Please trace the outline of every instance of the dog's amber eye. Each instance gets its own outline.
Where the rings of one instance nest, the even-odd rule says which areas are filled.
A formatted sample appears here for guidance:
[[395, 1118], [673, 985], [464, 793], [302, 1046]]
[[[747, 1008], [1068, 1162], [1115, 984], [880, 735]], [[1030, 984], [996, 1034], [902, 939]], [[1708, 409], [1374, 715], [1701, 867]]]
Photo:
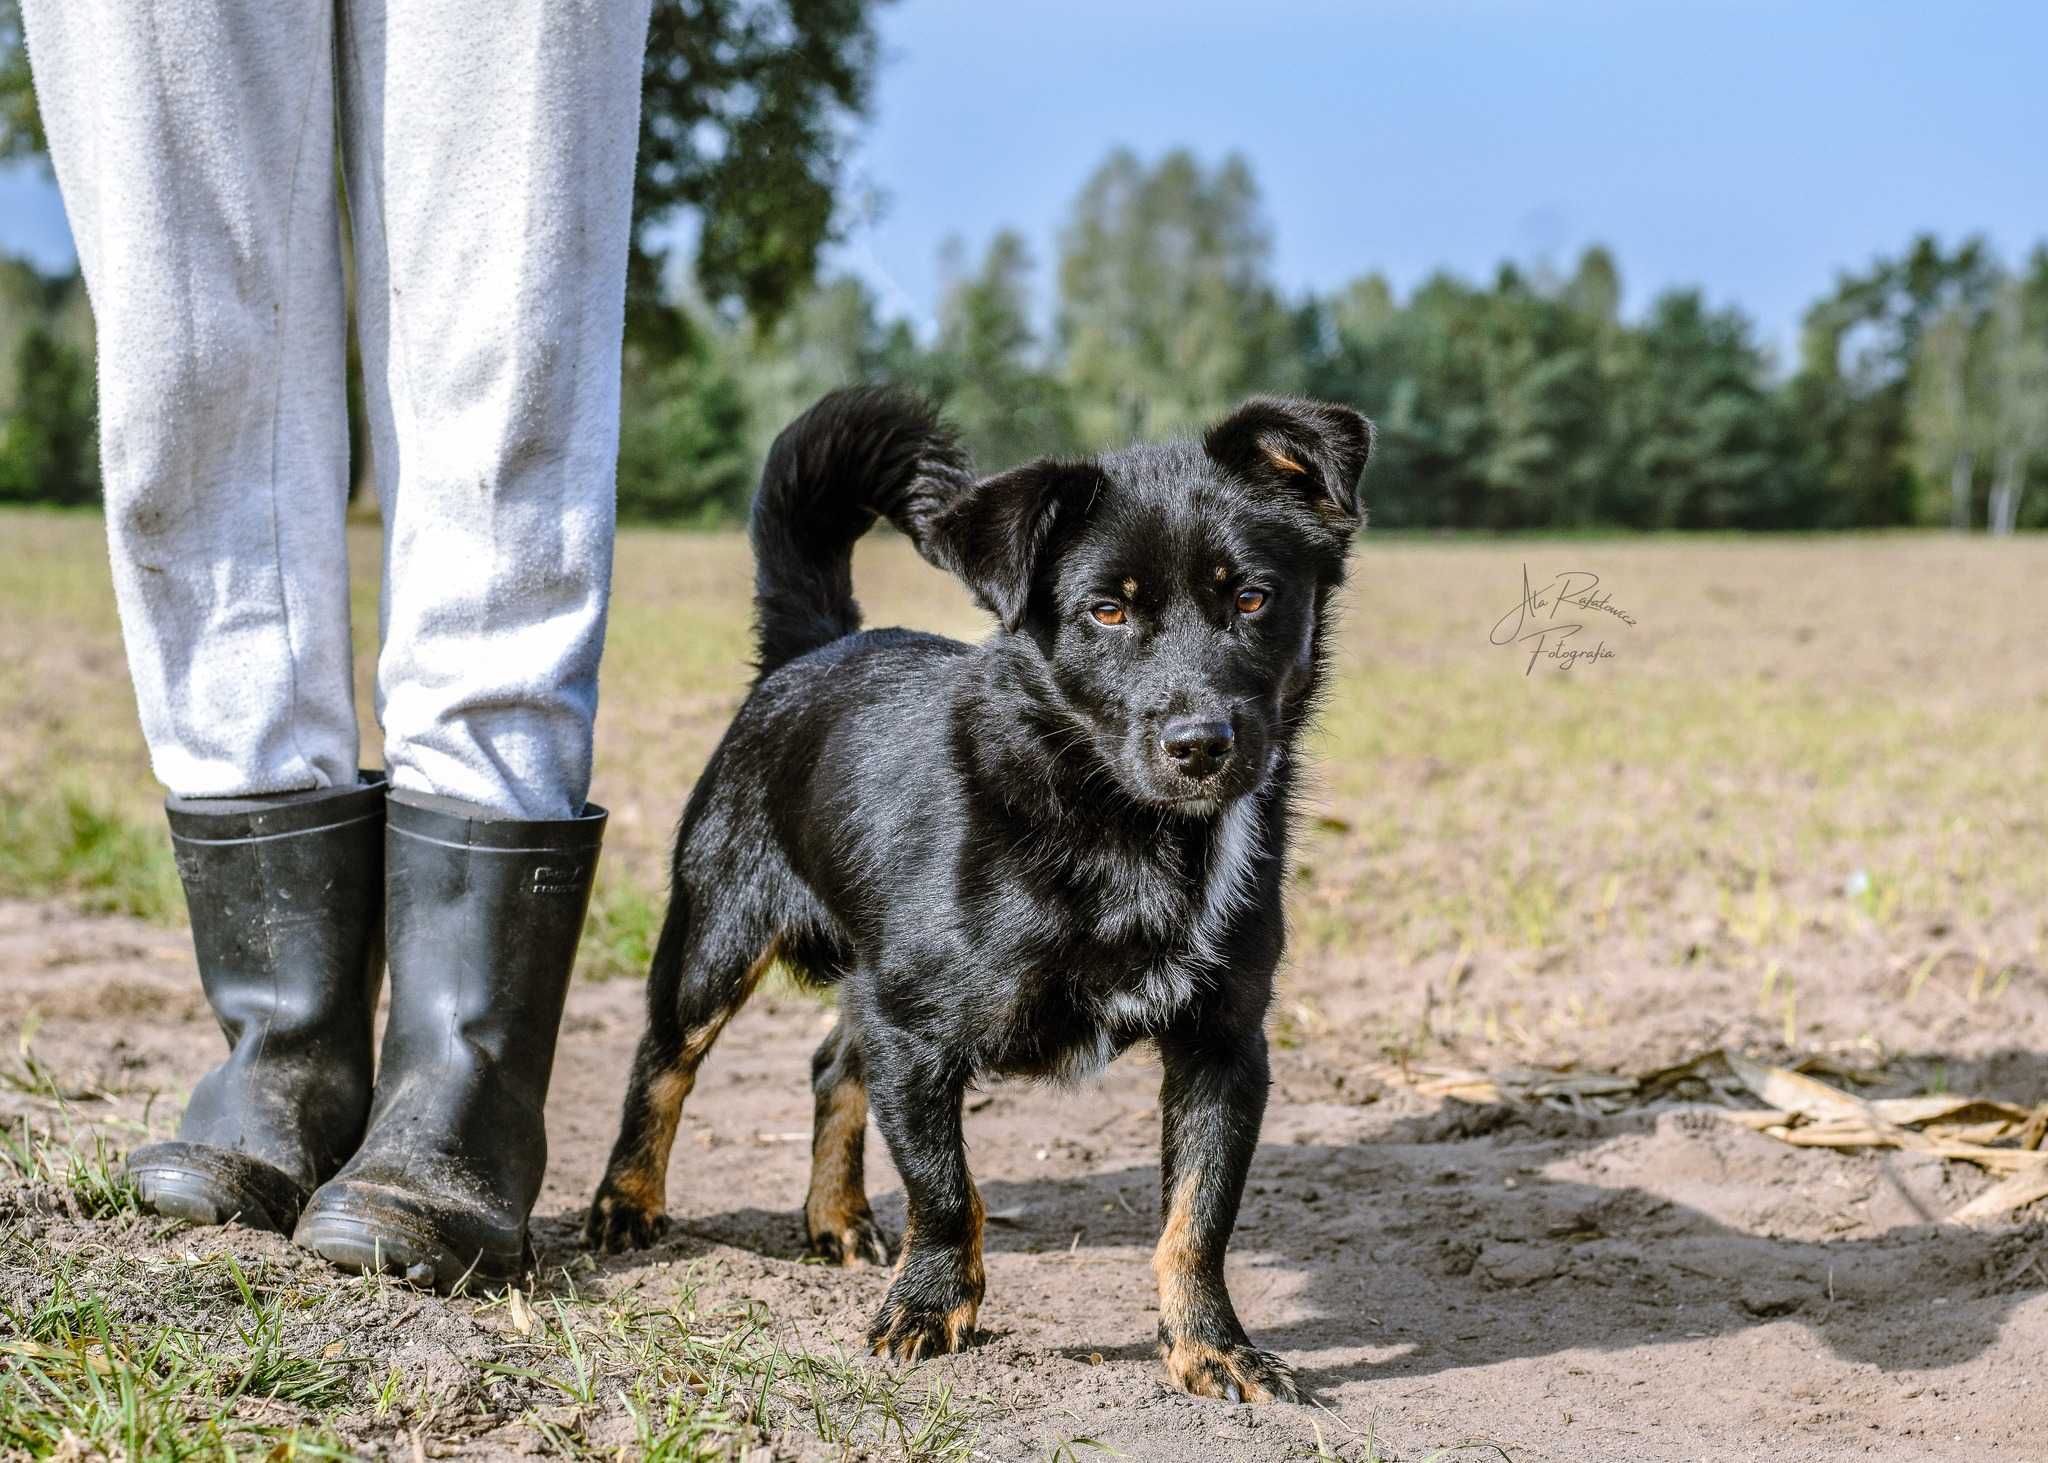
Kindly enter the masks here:
[[1112, 601], [1105, 601], [1092, 607], [1091, 614], [1097, 622], [1106, 626], [1115, 626], [1123, 624], [1127, 618], [1124, 606]]
[[1266, 591], [1250, 587], [1239, 590], [1235, 598], [1235, 607], [1239, 613], [1247, 616], [1256, 614], [1266, 605], [1269, 597]]

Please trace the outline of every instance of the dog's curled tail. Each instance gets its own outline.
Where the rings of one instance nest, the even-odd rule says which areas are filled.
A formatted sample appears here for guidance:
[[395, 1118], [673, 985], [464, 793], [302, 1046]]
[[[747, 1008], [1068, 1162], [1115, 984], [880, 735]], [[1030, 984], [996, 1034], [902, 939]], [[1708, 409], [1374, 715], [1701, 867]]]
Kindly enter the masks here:
[[929, 405], [913, 393], [895, 388], [859, 387], [830, 392], [783, 431], [770, 450], [752, 506], [749, 531], [756, 562], [755, 606], [758, 677], [767, 675], [786, 662], [859, 629], [860, 611], [852, 589], [851, 563], [854, 544], [879, 516], [887, 518], [922, 548], [929, 519], [969, 484], [971, 476], [965, 454]]

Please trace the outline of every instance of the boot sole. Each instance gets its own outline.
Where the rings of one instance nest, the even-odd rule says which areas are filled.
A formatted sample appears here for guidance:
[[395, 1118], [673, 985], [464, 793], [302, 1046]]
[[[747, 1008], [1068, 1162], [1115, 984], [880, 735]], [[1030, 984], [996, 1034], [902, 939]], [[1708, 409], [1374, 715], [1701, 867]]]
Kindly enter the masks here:
[[145, 1210], [202, 1225], [236, 1224], [289, 1235], [310, 1195], [299, 1184], [274, 1166], [240, 1153], [201, 1144], [174, 1141], [148, 1145], [130, 1155], [126, 1168]]
[[464, 1282], [502, 1282], [516, 1279], [525, 1271], [525, 1249], [509, 1252], [481, 1249], [464, 1257], [456, 1252], [429, 1228], [402, 1215], [373, 1218], [330, 1211], [305, 1213], [291, 1236], [293, 1243], [352, 1273], [398, 1275], [418, 1287], [448, 1292]]

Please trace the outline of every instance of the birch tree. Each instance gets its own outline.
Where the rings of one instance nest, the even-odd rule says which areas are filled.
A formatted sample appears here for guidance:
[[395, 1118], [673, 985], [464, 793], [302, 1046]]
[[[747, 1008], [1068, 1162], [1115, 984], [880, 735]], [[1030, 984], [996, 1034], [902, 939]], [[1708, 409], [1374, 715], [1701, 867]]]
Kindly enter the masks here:
[[1988, 353], [1992, 386], [1992, 414], [1997, 455], [1988, 514], [1988, 528], [1994, 535], [2009, 535], [2015, 530], [2032, 460], [2048, 449], [2048, 328], [2029, 311], [2025, 292], [2019, 282], [2008, 282], [2000, 291], [1992, 315]]
[[1975, 469], [1988, 426], [1982, 406], [1983, 386], [1981, 365], [1973, 372], [1973, 358], [1982, 354], [1984, 322], [1978, 313], [1957, 305], [1943, 312], [1924, 331], [1912, 369], [1912, 388], [1908, 408], [1914, 465], [1927, 487], [1946, 480], [1948, 487], [1948, 521], [1952, 530], [1967, 531], [1972, 524]]

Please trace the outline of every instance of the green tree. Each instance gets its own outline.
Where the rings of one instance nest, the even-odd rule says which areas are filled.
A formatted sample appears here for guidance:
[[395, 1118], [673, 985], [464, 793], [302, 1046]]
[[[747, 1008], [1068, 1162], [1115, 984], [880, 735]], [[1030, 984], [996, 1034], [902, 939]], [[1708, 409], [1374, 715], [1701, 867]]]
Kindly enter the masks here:
[[873, 291], [855, 277], [843, 276], [823, 282], [799, 296], [771, 327], [751, 321], [736, 327], [734, 347], [745, 386], [750, 454], [758, 463], [783, 427], [829, 389], [871, 381], [899, 379], [904, 371], [903, 333], [882, 325]]
[[[1985, 411], [1984, 390], [1986, 322], [1979, 314], [1957, 305], [1939, 314], [1923, 329], [1911, 368], [1906, 415], [1912, 458], [1922, 489], [1922, 507], [1916, 517], [1934, 522], [1944, 511], [1950, 527], [1966, 531], [1972, 522], [1975, 467], [1983, 459], [1992, 424]], [[1935, 485], [1946, 483], [1946, 509], [1936, 507]]]
[[1485, 502], [1485, 486], [1475, 466], [1490, 442], [1490, 423], [1484, 410], [1475, 291], [1447, 275], [1437, 275], [1417, 289], [1404, 307], [1396, 303], [1385, 279], [1372, 275], [1352, 283], [1323, 305], [1325, 349], [1311, 362], [1306, 385], [1313, 394], [1350, 403], [1373, 418], [1378, 429], [1374, 465], [1364, 488], [1371, 521], [1386, 527], [1476, 526]]
[[736, 303], [761, 322], [772, 324], [811, 283], [820, 249], [833, 238], [837, 201], [843, 189], [849, 124], [867, 115], [877, 54], [873, 19], [880, 0], [654, 0], [645, 65], [628, 290], [630, 328], [677, 351], [687, 330], [666, 277], [671, 252], [695, 224], [695, 274], [704, 297], [720, 307]]
[[84, 503], [98, 498], [91, 319], [77, 275], [45, 276], [24, 260], [0, 258], [0, 500]]
[[1624, 453], [1616, 486], [1616, 520], [1643, 528], [1777, 528], [1801, 526], [1814, 509], [1813, 496], [1790, 451], [1782, 409], [1769, 388], [1766, 360], [1751, 338], [1750, 323], [1736, 310], [1708, 310], [1697, 291], [1677, 290], [1659, 296], [1635, 338], [1635, 358], [1622, 394]]
[[1949, 307], [1981, 310], [1997, 278], [1996, 263], [1981, 240], [1971, 239], [1947, 253], [1933, 237], [1922, 235], [1896, 259], [1879, 259], [1865, 273], [1840, 275], [1834, 291], [1807, 311], [1802, 337], [1800, 369], [1789, 386], [1792, 411], [1801, 428], [1809, 470], [1824, 484], [1822, 526], [1911, 522], [1921, 500], [1909, 424], [1912, 368], [1923, 332]]
[[1590, 524], [1607, 507], [1605, 489], [1611, 459], [1598, 319], [1533, 287], [1517, 270], [1503, 268], [1491, 289], [1478, 289], [1444, 274], [1428, 279], [1403, 306], [1397, 306], [1384, 281], [1372, 276], [1350, 285], [1324, 307], [1323, 351], [1307, 372], [1312, 390], [1351, 403], [1375, 417], [1381, 433], [1368, 496], [1374, 520], [1386, 526], [1447, 526], [1503, 529]]
[[1619, 324], [1622, 286], [1618, 267], [1610, 251], [1598, 244], [1585, 248], [1571, 278], [1566, 282], [1561, 295], [1562, 302], [1573, 311], [1605, 329], [1612, 329]]
[[1990, 401], [1990, 435], [1997, 453], [1986, 524], [1993, 534], [2010, 534], [2017, 528], [2029, 476], [2036, 460], [2048, 449], [2048, 319], [2026, 284], [2009, 280], [1998, 289], [1990, 315], [1986, 362]]
[[0, 0], [0, 160], [45, 156], [48, 147], [33, 93], [23, 35], [19, 0]]
[[1477, 466], [1487, 499], [1491, 527], [1583, 526], [1597, 519], [1608, 466], [1603, 390], [1595, 341], [1597, 323], [1556, 298], [1536, 291], [1515, 271], [1504, 267], [1490, 297], [1479, 297], [1481, 406], [1491, 426]]
[[1072, 452], [1076, 437], [1064, 387], [1044, 365], [1042, 345], [1030, 321], [1031, 256], [1021, 236], [1006, 230], [994, 236], [979, 267], [969, 275], [957, 271], [958, 245], [948, 248], [957, 265], [941, 306], [939, 335], [924, 372], [926, 388], [941, 401], [976, 461], [988, 470], [1005, 467], [1036, 456]]
[[[2041, 350], [2048, 347], [2048, 243], [2036, 244], [2017, 278], [2018, 326], [2036, 353], [2029, 364], [2032, 379], [2040, 385]], [[2015, 527], [2048, 528], [2048, 492], [2014, 496], [2011, 522]], [[2021, 490], [2048, 475], [2048, 444], [2036, 434], [2031, 462], [2022, 467], [2024, 475], [2018, 486]], [[2037, 410], [2045, 404], [2037, 395], [2034, 400]], [[2038, 415], [2034, 421], [2037, 431], [2040, 425]]]
[[730, 347], [707, 330], [697, 329], [686, 350], [651, 367], [628, 373], [623, 391], [618, 471], [618, 507], [621, 518], [711, 525], [744, 515], [757, 467], [748, 439], [748, 416], [744, 385], [730, 363]]
[[38, 501], [76, 506], [97, 501], [99, 494], [93, 379], [90, 356], [62, 340], [51, 327], [38, 321], [22, 332], [13, 359], [14, 386], [12, 408], [0, 423], [0, 501]]
[[1210, 171], [1182, 149], [1148, 168], [1130, 151], [1119, 149], [1087, 180], [1060, 238], [1058, 331], [1081, 444], [1096, 447], [1196, 430], [1250, 390], [1282, 390], [1292, 386], [1286, 314], [1267, 278], [1270, 241], [1249, 167], [1235, 155]]

